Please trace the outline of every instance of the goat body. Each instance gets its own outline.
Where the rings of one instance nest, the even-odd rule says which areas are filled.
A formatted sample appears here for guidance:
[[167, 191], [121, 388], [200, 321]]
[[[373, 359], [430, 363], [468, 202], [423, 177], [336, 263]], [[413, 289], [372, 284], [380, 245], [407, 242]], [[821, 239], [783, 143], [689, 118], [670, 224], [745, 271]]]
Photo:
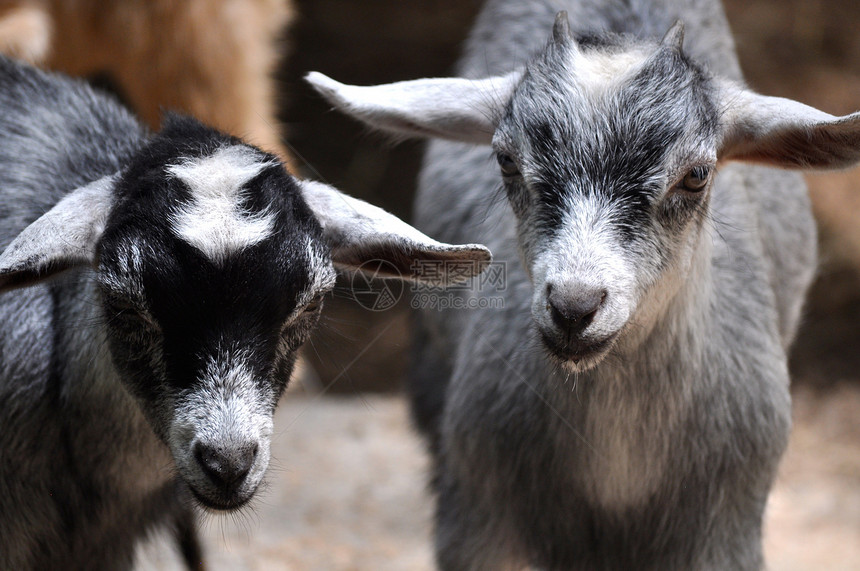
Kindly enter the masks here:
[[[323, 297], [334, 285], [334, 264], [353, 268], [374, 259], [409, 280], [415, 258], [472, 261], [477, 272], [490, 257], [480, 246], [451, 246], [435, 242], [389, 214], [319, 183], [296, 180], [275, 157], [187, 117], [172, 116], [163, 131], [152, 136], [116, 102], [73, 80], [0, 57], [0, 242], [6, 249], [0, 257], [0, 456], [0, 569], [121, 569], [130, 567], [135, 544], [153, 526], [175, 523], [186, 537], [193, 528], [190, 509], [193, 504], [226, 511], [239, 509], [253, 498], [268, 465], [273, 411], [287, 384], [299, 348], [319, 318]], [[194, 543], [185, 558], [196, 566]]]
[[[489, 0], [479, 16], [458, 67], [463, 78], [416, 80], [375, 87], [346, 86], [316, 73], [307, 77], [328, 100], [372, 126], [399, 134], [449, 139], [429, 143], [416, 204], [417, 226], [448, 240], [475, 240], [487, 244], [507, 270], [504, 308], [475, 311], [421, 313], [410, 389], [416, 423], [428, 437], [435, 464], [437, 561], [442, 569], [517, 569], [528, 564], [543, 569], [760, 569], [762, 515], [791, 424], [786, 356], [816, 264], [815, 230], [804, 183], [798, 174], [742, 162], [790, 168], [843, 168], [860, 160], [860, 113], [839, 119], [792, 101], [756, 95], [744, 87], [721, 5], [697, 0], [641, 0], [625, 2]], [[461, 295], [481, 297], [497, 292], [472, 291]], [[491, 202], [501, 193], [509, 206]]]

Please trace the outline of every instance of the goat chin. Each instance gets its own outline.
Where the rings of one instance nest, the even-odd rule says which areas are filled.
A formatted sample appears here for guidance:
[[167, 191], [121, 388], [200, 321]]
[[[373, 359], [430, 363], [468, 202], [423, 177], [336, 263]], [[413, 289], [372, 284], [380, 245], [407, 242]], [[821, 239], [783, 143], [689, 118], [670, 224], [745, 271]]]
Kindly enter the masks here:
[[561, 345], [542, 334], [541, 341], [549, 359], [561, 366], [566, 371], [572, 373], [581, 373], [598, 366], [609, 355], [617, 340], [617, 336], [613, 335], [600, 341], [583, 346], [578, 346], [574, 348], [569, 345]]

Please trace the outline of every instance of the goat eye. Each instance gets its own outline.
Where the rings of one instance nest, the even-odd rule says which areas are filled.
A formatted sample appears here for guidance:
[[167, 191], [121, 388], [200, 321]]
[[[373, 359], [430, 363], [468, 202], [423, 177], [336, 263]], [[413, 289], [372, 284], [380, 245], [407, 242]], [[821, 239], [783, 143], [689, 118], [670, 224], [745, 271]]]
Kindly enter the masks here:
[[699, 166], [692, 169], [684, 178], [680, 186], [685, 190], [692, 192], [698, 192], [704, 189], [709, 181], [711, 170], [709, 166]]
[[520, 173], [518, 166], [511, 156], [504, 153], [498, 153], [496, 157], [500, 167], [501, 172], [504, 177], [511, 177], [518, 176]]
[[120, 323], [144, 328], [150, 330], [157, 331], [159, 328], [149, 316], [139, 310], [133, 303], [124, 300], [112, 299], [108, 302], [108, 306], [112, 314], [113, 319]]
[[317, 311], [321, 308], [324, 296], [321, 294], [316, 296], [304, 307], [303, 312], [305, 313], [309, 313]]

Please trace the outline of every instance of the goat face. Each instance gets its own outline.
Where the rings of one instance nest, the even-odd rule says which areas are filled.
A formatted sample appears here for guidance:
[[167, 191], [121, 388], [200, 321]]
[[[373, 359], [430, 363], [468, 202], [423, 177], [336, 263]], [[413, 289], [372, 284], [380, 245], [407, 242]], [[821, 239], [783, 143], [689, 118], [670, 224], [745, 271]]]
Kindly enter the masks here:
[[401, 277], [419, 279], [414, 270], [416, 259], [470, 261], [477, 272], [489, 261], [489, 251], [477, 245], [452, 246], [436, 242], [378, 208], [346, 196], [323, 184], [294, 180], [272, 156], [186, 118], [172, 117], [162, 133], [155, 135], [122, 171], [74, 191], [20, 234], [0, 257], [0, 289], [31, 284], [71, 266], [93, 265], [100, 296], [99, 304], [111, 357], [122, 383], [136, 398], [155, 433], [168, 445], [182, 479], [205, 507], [233, 510], [251, 499], [267, 468], [275, 407], [286, 386], [299, 348], [318, 321], [323, 297], [335, 284], [334, 264], [354, 268], [372, 260], [383, 261]]
[[642, 47], [611, 43], [611, 39], [584, 45], [562, 33], [526, 69], [500, 119], [493, 140], [506, 194], [517, 218], [521, 249], [533, 283], [532, 314], [541, 338], [551, 354], [574, 371], [597, 364], [628, 325], [641, 328], [639, 306], [658, 287], [662, 297], [676, 291], [683, 279], [678, 270], [688, 268], [707, 217], [711, 175], [716, 165], [718, 113], [711, 96], [711, 80], [672, 45]]
[[284, 390], [299, 348], [319, 318], [322, 296], [333, 286], [335, 275], [321, 229], [301, 197], [298, 185], [277, 162], [249, 146], [231, 145], [178, 155], [171, 137], [162, 137], [134, 162], [116, 186], [117, 199], [98, 249], [98, 274], [113, 359], [129, 389], [139, 399], [154, 429], [170, 448], [181, 476], [204, 506], [223, 509], [237, 508], [251, 498], [267, 468], [274, 407]]

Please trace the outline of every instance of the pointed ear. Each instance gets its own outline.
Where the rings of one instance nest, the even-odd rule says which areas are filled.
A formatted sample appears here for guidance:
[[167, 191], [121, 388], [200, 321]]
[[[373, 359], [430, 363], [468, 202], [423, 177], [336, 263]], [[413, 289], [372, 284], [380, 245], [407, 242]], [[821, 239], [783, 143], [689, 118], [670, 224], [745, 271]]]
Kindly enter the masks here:
[[0, 256], [0, 291], [32, 285], [68, 268], [94, 263], [96, 245], [103, 231], [113, 200], [113, 191], [116, 175], [111, 175], [74, 190], [60, 201], [50, 210], [27, 227], [17, 236]]
[[319, 93], [337, 108], [372, 127], [397, 135], [428, 138], [432, 137], [481, 144], [489, 144], [505, 106], [511, 97], [522, 75], [521, 70], [507, 75], [478, 80], [458, 78], [422, 79], [368, 87], [345, 85], [317, 72], [310, 72], [305, 78]]
[[[300, 181], [303, 197], [323, 227], [324, 236], [331, 247], [333, 262], [338, 266], [372, 272], [384, 277], [391, 277], [438, 283], [441, 278], [447, 278], [447, 283], [456, 283], [470, 278], [482, 272], [491, 261], [492, 255], [486, 247], [477, 244], [453, 245], [442, 243], [430, 238], [398, 218], [371, 204], [348, 196], [325, 184], [309, 181]], [[422, 274], [422, 265], [426, 262], [453, 262], [440, 264], [443, 272], [455, 267], [456, 275], [441, 276], [437, 274], [428, 276]]]
[[851, 167], [860, 160], [860, 113], [836, 117], [789, 99], [759, 95], [733, 84], [723, 84], [721, 88], [723, 135], [719, 155], [720, 159], [747, 161], [788, 168], [805, 169], [835, 169]]

